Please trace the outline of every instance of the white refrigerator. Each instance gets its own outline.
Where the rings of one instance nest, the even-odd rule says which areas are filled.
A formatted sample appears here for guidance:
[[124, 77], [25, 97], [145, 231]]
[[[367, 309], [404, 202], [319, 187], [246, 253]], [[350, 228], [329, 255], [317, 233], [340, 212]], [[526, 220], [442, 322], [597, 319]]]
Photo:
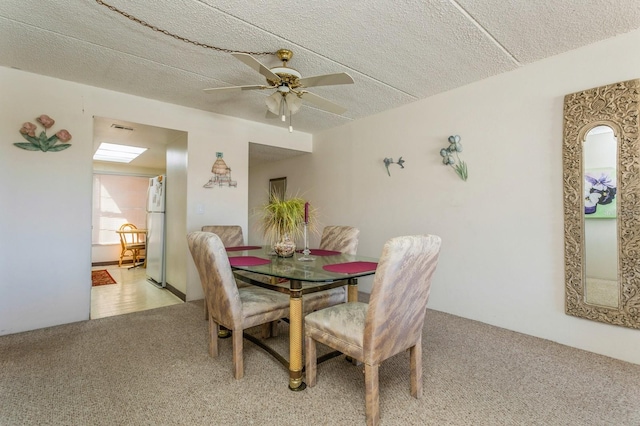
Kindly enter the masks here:
[[147, 280], [153, 284], [160, 287], [165, 287], [166, 283], [165, 276], [165, 200], [166, 178], [163, 174], [150, 179], [147, 194], [147, 207], [146, 226], [147, 230], [146, 243], [146, 270]]

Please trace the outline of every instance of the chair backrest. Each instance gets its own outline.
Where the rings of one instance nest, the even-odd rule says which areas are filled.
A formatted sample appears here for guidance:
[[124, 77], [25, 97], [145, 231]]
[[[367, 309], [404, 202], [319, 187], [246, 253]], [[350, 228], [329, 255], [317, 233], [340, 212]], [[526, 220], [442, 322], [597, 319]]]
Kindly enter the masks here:
[[419, 235], [392, 238], [385, 243], [375, 275], [366, 318], [363, 345], [365, 362], [376, 364], [415, 345], [421, 338], [432, 278], [437, 265], [441, 243], [440, 237], [431, 235]]
[[[141, 242], [140, 233], [119, 233], [122, 248], [124, 249], [128, 244], [137, 244]], [[136, 230], [138, 229], [133, 223], [127, 223], [120, 226], [119, 230], [122, 231]]]
[[325, 250], [332, 250], [347, 254], [356, 255], [358, 244], [359, 229], [349, 226], [327, 226], [324, 227], [319, 248]]
[[209, 312], [216, 321], [229, 327], [241, 324], [242, 320], [242, 305], [235, 280], [229, 262], [225, 248], [220, 239], [216, 234], [208, 232], [190, 232], [187, 237], [188, 245], [199, 274]]
[[244, 245], [244, 241], [242, 229], [240, 226], [230, 225], [213, 225], [209, 226], [203, 226], [201, 230], [204, 232], [214, 233], [219, 236], [222, 242], [225, 247], [236, 247]]

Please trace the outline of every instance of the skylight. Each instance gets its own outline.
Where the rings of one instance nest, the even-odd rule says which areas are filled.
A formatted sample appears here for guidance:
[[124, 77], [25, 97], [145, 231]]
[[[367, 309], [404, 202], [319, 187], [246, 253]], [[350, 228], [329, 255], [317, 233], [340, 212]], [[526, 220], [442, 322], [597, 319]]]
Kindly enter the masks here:
[[93, 158], [95, 160], [102, 161], [128, 163], [148, 149], [146, 148], [135, 147], [108, 143], [101, 143]]

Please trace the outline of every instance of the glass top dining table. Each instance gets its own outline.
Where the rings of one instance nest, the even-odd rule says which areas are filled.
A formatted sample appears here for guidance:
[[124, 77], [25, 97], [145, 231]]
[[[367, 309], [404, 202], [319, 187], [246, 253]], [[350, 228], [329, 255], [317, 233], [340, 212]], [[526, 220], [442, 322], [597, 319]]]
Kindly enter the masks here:
[[[227, 253], [231, 266], [236, 273], [236, 278], [254, 285], [288, 294], [290, 299], [289, 338], [289, 389], [294, 390], [303, 390], [306, 386], [303, 380], [303, 326], [304, 316], [302, 295], [347, 285], [347, 302], [354, 302], [358, 300], [357, 278], [374, 275], [378, 259], [369, 257], [318, 250], [312, 250], [310, 256], [315, 260], [307, 261], [300, 260], [305, 254], [296, 252], [292, 257], [286, 258], [277, 257], [269, 246], [248, 246], [244, 247], [227, 247]], [[272, 279], [258, 278], [251, 274], [260, 274]], [[253, 273], [245, 274], [241, 272]]]
[[320, 255], [309, 255], [315, 260], [309, 261], [302, 261], [303, 253], [296, 252], [292, 257], [286, 258], [277, 257], [269, 246], [247, 246], [248, 250], [237, 250], [233, 247], [228, 248], [227, 253], [229, 257], [256, 257], [271, 261], [267, 264], [255, 265], [231, 264], [234, 269], [247, 271], [287, 280], [300, 280], [312, 286], [318, 283], [355, 278], [370, 275], [376, 270], [357, 271], [344, 273], [325, 270], [323, 266], [342, 264], [371, 262], [376, 263], [378, 259], [364, 256], [345, 254], [323, 250], [312, 250], [311, 252], [324, 253]]

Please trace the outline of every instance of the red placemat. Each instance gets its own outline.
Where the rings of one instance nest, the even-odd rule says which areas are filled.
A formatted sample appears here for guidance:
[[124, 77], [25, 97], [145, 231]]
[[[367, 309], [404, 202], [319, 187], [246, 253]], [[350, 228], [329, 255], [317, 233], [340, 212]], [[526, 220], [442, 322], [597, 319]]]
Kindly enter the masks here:
[[[338, 251], [337, 251], [318, 249], [310, 249], [310, 255], [319, 256], [326, 256], [339, 255], [342, 253]], [[303, 253], [303, 250], [297, 250], [298, 253]]]
[[373, 262], [356, 261], [354, 262], [341, 263], [335, 264], [331, 264], [323, 266], [323, 269], [330, 272], [343, 273], [357, 273], [376, 270], [377, 266], [377, 263]]
[[263, 247], [257, 246], [236, 246], [232, 247], [225, 247], [226, 251], [230, 252], [234, 251], [238, 251], [253, 250], [260, 249]]
[[253, 256], [234, 256], [229, 258], [229, 262], [231, 266], [254, 266], [268, 264], [272, 262], [270, 260], [257, 257]]

